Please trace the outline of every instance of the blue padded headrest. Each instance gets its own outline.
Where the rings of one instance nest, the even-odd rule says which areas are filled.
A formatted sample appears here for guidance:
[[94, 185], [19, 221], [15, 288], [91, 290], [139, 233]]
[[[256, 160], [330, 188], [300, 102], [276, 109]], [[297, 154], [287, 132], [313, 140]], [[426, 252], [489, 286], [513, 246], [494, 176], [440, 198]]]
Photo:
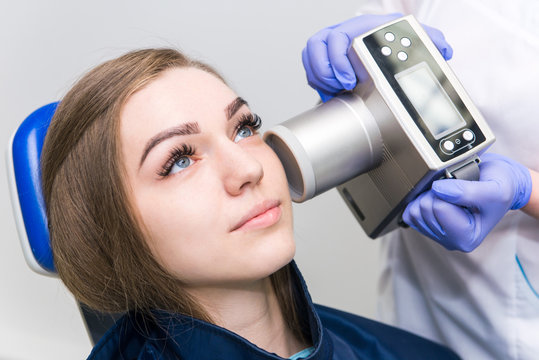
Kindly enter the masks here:
[[14, 134], [8, 149], [8, 166], [9, 178], [13, 208], [23, 251], [28, 265], [35, 271], [42, 274], [53, 275], [55, 271], [50, 243], [46, 210], [42, 193], [40, 160], [42, 148], [46, 133], [52, 117], [58, 105], [58, 101], [42, 107], [35, 111], [25, 119]]

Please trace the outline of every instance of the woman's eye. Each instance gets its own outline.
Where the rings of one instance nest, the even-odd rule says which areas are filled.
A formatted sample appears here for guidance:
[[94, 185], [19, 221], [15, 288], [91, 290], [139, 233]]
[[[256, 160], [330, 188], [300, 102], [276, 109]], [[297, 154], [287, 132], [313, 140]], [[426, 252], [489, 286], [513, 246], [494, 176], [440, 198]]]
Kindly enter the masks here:
[[193, 162], [193, 161], [189, 156], [183, 155], [176, 160], [172, 166], [169, 174], [174, 174], [184, 170], [185, 169], [190, 166]]
[[250, 127], [246, 126], [242, 126], [244, 127], [240, 127], [234, 139], [234, 142], [238, 142], [243, 139], [251, 136], [255, 133], [253, 131]]

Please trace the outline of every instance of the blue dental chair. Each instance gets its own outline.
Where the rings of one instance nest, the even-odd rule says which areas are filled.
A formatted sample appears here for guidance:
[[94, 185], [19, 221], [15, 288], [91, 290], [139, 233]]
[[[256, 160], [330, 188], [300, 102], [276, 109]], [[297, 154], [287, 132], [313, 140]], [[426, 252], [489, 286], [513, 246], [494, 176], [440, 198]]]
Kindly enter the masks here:
[[[40, 274], [53, 277], [57, 276], [53, 260], [53, 256], [50, 244], [48, 226], [44, 201], [41, 188], [41, 176], [40, 159], [42, 147], [47, 130], [58, 103], [57, 102], [43, 106], [35, 111], [25, 119], [12, 136], [7, 151], [7, 164], [8, 179], [14, 216], [24, 256], [29, 267], [34, 271]], [[94, 311], [79, 302], [79, 307], [83, 316], [91, 340], [95, 344], [114, 322], [119, 318], [120, 314], [107, 314]]]

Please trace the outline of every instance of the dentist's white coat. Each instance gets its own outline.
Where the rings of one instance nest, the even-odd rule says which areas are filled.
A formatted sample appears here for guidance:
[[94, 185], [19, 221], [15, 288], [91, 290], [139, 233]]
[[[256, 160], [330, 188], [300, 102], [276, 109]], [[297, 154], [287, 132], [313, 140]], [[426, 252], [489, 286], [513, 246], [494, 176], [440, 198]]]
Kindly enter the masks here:
[[[477, 249], [471, 253], [450, 252], [411, 229], [395, 231], [382, 240], [382, 266], [379, 285], [379, 316], [381, 320], [406, 329], [449, 346], [465, 359], [539, 359], [539, 221], [519, 211], [510, 211]], [[359, 13], [378, 13], [401, 12], [414, 15], [423, 23], [440, 29], [454, 49], [454, 57], [449, 63], [488, 122], [497, 138], [490, 151], [506, 155], [534, 170], [539, 170], [539, 1], [459, 0], [407, 1], [390, 0], [376, 1], [360, 1]]]

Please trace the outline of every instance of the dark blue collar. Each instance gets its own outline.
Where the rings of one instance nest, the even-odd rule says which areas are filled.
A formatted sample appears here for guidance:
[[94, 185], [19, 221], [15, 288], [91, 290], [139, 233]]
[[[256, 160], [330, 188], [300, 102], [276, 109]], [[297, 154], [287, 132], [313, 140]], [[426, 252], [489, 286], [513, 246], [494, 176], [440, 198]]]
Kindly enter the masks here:
[[[168, 337], [166, 343], [167, 351], [173, 351], [182, 359], [213, 360], [217, 359], [254, 360], [274, 360], [282, 358], [273, 353], [269, 353], [227, 329], [184, 315], [157, 311], [153, 312], [162, 331], [163, 338]], [[332, 359], [333, 348], [332, 343], [328, 336], [324, 336], [324, 331], [319, 317], [316, 312], [304, 281], [295, 263], [290, 263], [294, 291], [300, 305], [300, 317], [308, 319], [312, 342], [315, 350], [307, 359], [312, 360]]]

